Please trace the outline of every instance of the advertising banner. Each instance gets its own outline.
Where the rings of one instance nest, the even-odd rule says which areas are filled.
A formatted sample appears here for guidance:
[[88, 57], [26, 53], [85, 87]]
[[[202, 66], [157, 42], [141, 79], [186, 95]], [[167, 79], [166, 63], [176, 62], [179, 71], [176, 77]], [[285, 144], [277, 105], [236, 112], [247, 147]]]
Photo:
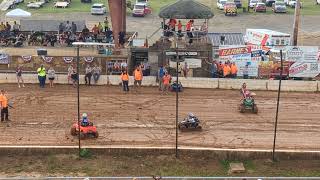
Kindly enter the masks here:
[[0, 54], [0, 64], [9, 64], [9, 55], [7, 54]]
[[219, 60], [222, 61], [233, 61], [231, 62], [238, 61], [251, 61], [251, 50], [250, 46], [220, 46], [219, 51]]
[[286, 60], [296, 62], [317, 62], [318, 60], [318, 56], [319, 48], [316, 46], [288, 46], [286, 49]]
[[318, 62], [313, 63], [303, 62], [296, 62], [292, 64], [289, 69], [289, 76], [292, 77], [307, 77], [312, 78], [317, 76], [318, 74], [319, 76], [319, 66]]

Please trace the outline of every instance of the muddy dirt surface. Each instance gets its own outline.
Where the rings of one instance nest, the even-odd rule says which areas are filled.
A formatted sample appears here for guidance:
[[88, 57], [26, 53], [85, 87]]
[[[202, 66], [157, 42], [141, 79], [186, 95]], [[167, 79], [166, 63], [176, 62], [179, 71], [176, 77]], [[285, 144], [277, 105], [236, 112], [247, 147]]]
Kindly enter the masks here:
[[[100, 135], [98, 139], [89, 139], [82, 141], [83, 145], [108, 145], [170, 147], [175, 147], [175, 94], [161, 95], [157, 88], [151, 88], [143, 87], [140, 93], [123, 94], [118, 86], [81, 86], [80, 90], [81, 100], [81, 112], [88, 112], [89, 119], [97, 126]], [[183, 132], [179, 134], [179, 145], [191, 147], [232, 148], [245, 148], [272, 149], [277, 92], [256, 92], [259, 111], [258, 115], [249, 113], [241, 114], [238, 110], [238, 105], [240, 101], [239, 91], [207, 89], [187, 89], [180, 94], [179, 107], [179, 121], [189, 112], [193, 112], [202, 121], [203, 131], [199, 132]], [[18, 89], [15, 84], [4, 84], [0, 86], [8, 91], [15, 109], [10, 109], [10, 123], [0, 123], [0, 145], [77, 145], [78, 139], [70, 135], [70, 128], [77, 116], [77, 108], [76, 89], [71, 86], [58, 85], [54, 88], [41, 89], [37, 86], [28, 84], [26, 88]], [[281, 99], [277, 141], [277, 149], [320, 150], [320, 145], [314, 142], [320, 142], [319, 102], [320, 94], [312, 93], [291, 93], [283, 92]]]

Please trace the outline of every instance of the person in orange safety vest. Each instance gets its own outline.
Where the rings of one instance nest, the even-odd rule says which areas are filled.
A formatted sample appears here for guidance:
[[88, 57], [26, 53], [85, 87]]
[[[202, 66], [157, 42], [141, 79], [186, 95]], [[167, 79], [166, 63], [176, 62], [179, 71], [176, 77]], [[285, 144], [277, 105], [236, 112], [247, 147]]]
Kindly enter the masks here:
[[141, 87], [143, 76], [141, 69], [140, 65], [139, 67], [138, 65], [136, 69], [135, 69], [133, 73], [134, 79], [134, 86], [137, 91], [139, 87], [140, 89]]
[[128, 92], [129, 90], [129, 85], [128, 87], [129, 80], [129, 76], [126, 70], [124, 70], [121, 75], [121, 77], [123, 89], [124, 92]]

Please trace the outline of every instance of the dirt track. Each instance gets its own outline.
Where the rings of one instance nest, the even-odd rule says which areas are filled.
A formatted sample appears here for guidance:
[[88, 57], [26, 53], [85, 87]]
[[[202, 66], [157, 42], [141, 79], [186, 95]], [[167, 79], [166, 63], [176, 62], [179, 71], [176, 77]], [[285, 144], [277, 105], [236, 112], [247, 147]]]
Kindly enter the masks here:
[[[143, 88], [141, 94], [123, 94], [118, 87], [96, 86], [86, 87], [82, 86], [80, 90], [81, 94], [81, 112], [87, 112], [90, 118], [98, 127], [100, 137], [96, 140], [85, 140], [82, 144], [107, 145], [173, 146], [175, 142], [175, 95], [161, 96], [156, 88]], [[276, 92], [258, 92], [257, 101], [259, 109], [259, 115], [238, 113], [237, 107], [239, 100], [239, 91], [200, 89], [186, 89], [180, 96], [180, 119], [189, 112], [196, 114], [202, 122], [204, 128], [202, 132], [184, 132], [179, 135], [180, 145], [196, 147], [229, 148], [248, 148], [271, 149], [273, 141], [273, 127], [276, 103]], [[0, 123], [0, 145], [77, 145], [77, 138], [71, 136], [69, 132], [71, 125], [76, 117], [76, 90], [71, 86], [59, 85], [52, 89], [48, 88], [40, 89], [35, 85], [28, 85], [23, 89], [19, 89], [14, 85], [1, 85], [1, 89], [7, 89], [16, 109], [10, 109], [11, 121], [8, 128], [6, 123]], [[320, 132], [319, 112], [320, 104], [320, 94], [304, 93], [282, 93], [282, 100], [279, 119], [277, 148], [290, 149], [319, 150]]]

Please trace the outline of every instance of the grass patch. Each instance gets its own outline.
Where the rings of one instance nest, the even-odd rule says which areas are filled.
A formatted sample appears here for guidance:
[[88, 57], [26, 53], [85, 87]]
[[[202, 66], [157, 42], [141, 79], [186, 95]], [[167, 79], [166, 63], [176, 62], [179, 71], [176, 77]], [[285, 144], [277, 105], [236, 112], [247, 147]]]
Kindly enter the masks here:
[[34, 174], [40, 174], [44, 176], [48, 174], [52, 176], [58, 175], [73, 176], [158, 176], [228, 176], [229, 163], [234, 162], [243, 162], [246, 169], [246, 173], [238, 174], [231, 174], [234, 176], [314, 176], [320, 176], [320, 162], [316, 160], [285, 160], [273, 163], [269, 160], [246, 160], [242, 161], [224, 160], [218, 160], [209, 155], [195, 156], [182, 156], [178, 159], [171, 155], [145, 155], [141, 156], [129, 155], [118, 155], [114, 156], [106, 155], [95, 155], [90, 158], [84, 158], [78, 159], [76, 155], [72, 154], [67, 154], [31, 155], [29, 156], [17, 155], [13, 157], [6, 157], [3, 153], [0, 157], [0, 162], [7, 166], [0, 166], [0, 172], [7, 174], [9, 176], [15, 176], [22, 173], [28, 174], [31, 176]]

